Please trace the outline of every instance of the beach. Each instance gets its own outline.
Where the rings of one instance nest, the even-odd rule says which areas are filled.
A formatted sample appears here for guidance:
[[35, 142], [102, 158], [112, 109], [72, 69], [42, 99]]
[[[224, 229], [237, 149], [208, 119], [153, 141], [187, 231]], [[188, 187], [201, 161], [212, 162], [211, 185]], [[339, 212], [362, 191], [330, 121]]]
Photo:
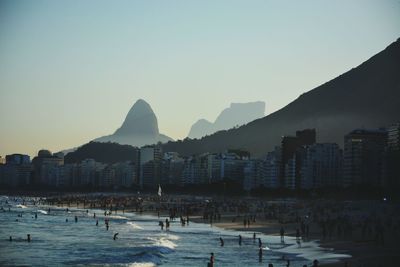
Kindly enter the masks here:
[[[65, 242], [64, 235], [68, 237], [74, 236], [78, 240], [84, 240], [83, 254], [90, 253], [92, 246], [103, 251], [103, 256], [92, 262], [91, 256], [75, 259], [76, 264], [86, 264], [79, 261], [97, 265], [111, 264], [109, 257], [113, 258], [112, 265], [135, 264], [149, 264], [169, 266], [206, 266], [211, 252], [215, 253], [217, 266], [259, 266], [271, 263], [275, 266], [286, 266], [289, 259], [290, 266], [311, 266], [314, 260], [318, 260], [319, 266], [378, 266], [383, 263], [387, 266], [395, 266], [398, 260], [396, 251], [397, 229], [391, 236], [385, 233], [385, 244], [377, 244], [371, 233], [363, 237], [360, 229], [353, 229], [351, 238], [344, 234], [345, 228], [341, 235], [327, 232], [326, 237], [322, 238], [321, 227], [311, 219], [305, 217], [308, 231], [296, 238], [297, 230], [302, 227], [303, 210], [312, 210], [307, 202], [296, 200], [270, 200], [250, 199], [239, 202], [235, 199], [220, 199], [208, 197], [166, 196], [159, 198], [157, 196], [111, 195], [98, 194], [89, 196], [81, 194], [42, 198], [35, 198], [36, 201], [22, 200], [30, 198], [16, 198], [12, 205], [12, 212], [5, 217], [7, 210], [3, 204], [1, 233], [2, 237], [1, 250], [8, 252], [1, 257], [3, 265], [7, 265], [15, 252], [9, 244], [7, 232], [15, 231], [15, 224], [26, 232], [33, 227], [29, 224], [35, 224], [39, 230], [43, 224], [36, 225], [34, 217], [36, 213], [40, 219], [47, 219], [44, 223], [60, 228], [60, 235], [56, 236], [57, 242]], [[71, 223], [73, 227], [83, 224], [87, 235], [70, 230]], [[262, 239], [263, 262], [258, 261], [258, 238]], [[171, 226], [168, 231], [160, 229], [159, 222], [165, 222], [170, 219]], [[122, 254], [116, 258], [106, 253], [108, 249]], [[20, 222], [11, 222], [21, 212], [28, 212], [19, 218]], [[54, 238], [45, 238], [40, 242], [47, 243], [55, 242]], [[26, 245], [22, 236], [16, 239], [18, 244]], [[294, 216], [284, 216], [273, 214], [280, 209], [282, 214], [291, 214]], [[119, 244], [111, 237], [118, 231]], [[105, 220], [109, 220], [110, 230], [105, 230]], [[358, 202], [351, 205], [364, 207], [366, 203]], [[284, 242], [281, 242], [280, 231], [284, 229]], [[239, 234], [243, 239], [243, 245], [238, 245]], [[58, 249], [63, 253], [73, 248], [72, 242], [70, 249]], [[224, 239], [224, 248], [220, 244], [220, 238]], [[94, 226], [97, 219], [101, 228]], [[36, 241], [38, 237], [33, 234], [32, 239]], [[362, 214], [362, 209], [353, 214]], [[61, 260], [60, 265], [69, 265]], [[74, 223], [74, 216], [79, 220]]]

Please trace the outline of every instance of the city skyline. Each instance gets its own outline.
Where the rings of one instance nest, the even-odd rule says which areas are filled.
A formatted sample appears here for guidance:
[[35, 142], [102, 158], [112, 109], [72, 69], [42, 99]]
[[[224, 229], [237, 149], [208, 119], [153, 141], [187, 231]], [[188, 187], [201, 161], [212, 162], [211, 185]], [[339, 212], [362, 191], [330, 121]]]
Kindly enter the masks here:
[[299, 3], [257, 1], [250, 4], [241, 1], [227, 3], [159, 2], [120, 2], [119, 6], [104, 2], [62, 2], [40, 1], [34, 4], [10, 1], [1, 1], [0, 46], [0, 118], [2, 129], [1, 156], [16, 152], [35, 155], [39, 149], [46, 148], [54, 152], [78, 146], [100, 136], [112, 133], [120, 125], [129, 109], [137, 99], [143, 98], [150, 103], [158, 118], [160, 131], [176, 139], [185, 139], [191, 125], [199, 118], [214, 120], [221, 110], [233, 102], [266, 101], [266, 115], [283, 107], [302, 94], [358, 65], [386, 47], [400, 36], [400, 4], [396, 1], [364, 1], [325, 3], [310, 1]]

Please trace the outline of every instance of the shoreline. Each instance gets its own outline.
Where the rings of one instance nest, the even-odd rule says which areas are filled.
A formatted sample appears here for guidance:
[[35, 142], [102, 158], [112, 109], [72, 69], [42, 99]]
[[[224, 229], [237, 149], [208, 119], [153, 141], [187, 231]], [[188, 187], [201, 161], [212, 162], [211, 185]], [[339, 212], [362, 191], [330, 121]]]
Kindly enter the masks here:
[[[205, 208], [209, 203], [204, 201], [207, 197], [202, 200], [189, 201], [186, 196], [170, 196], [166, 197], [160, 202], [158, 196], [144, 195], [140, 197], [127, 194], [127, 195], [108, 196], [100, 195], [88, 195], [79, 194], [75, 195], [58, 195], [57, 198], [47, 198], [43, 201], [48, 205], [63, 208], [71, 207], [74, 208], [92, 210], [92, 209], [111, 210], [113, 214], [121, 215], [125, 212], [133, 212], [139, 215], [151, 215], [157, 217], [160, 208], [160, 217], [164, 218], [169, 216], [169, 212], [168, 207], [177, 206], [181, 208], [176, 215], [179, 221], [179, 214], [186, 218], [186, 214], [190, 214], [190, 221], [197, 223], [210, 224], [208, 219], [203, 219], [202, 212], [205, 212]], [[351, 258], [339, 258], [337, 262], [320, 264], [320, 266], [398, 266], [394, 263], [400, 262], [400, 257], [397, 247], [397, 242], [399, 235], [397, 228], [392, 228], [395, 232], [388, 236], [391, 232], [386, 231], [384, 244], [376, 244], [373, 235], [361, 236], [361, 228], [360, 224], [356, 224], [353, 234], [350, 236], [336, 236], [336, 232], [332, 237], [323, 239], [320, 226], [315, 222], [311, 222], [309, 234], [306, 241], [313, 241], [318, 242], [319, 247], [329, 250], [333, 249], [335, 254], [346, 254], [351, 256]], [[218, 214], [218, 219], [213, 221], [212, 225], [221, 229], [230, 230], [241, 232], [259, 232], [267, 235], [278, 236], [282, 225], [285, 229], [285, 236], [296, 238], [296, 231], [299, 227], [299, 222], [280, 223], [277, 219], [267, 217], [267, 212], [264, 219], [262, 213], [258, 212], [252, 213], [251, 210], [240, 210], [240, 203], [235, 203], [236, 207], [236, 212], [231, 210], [226, 211], [221, 208], [214, 215]], [[251, 220], [249, 226], [244, 227], [243, 220], [252, 214], [257, 214], [256, 221]], [[302, 200], [294, 200], [294, 203], [298, 203], [307, 207], [313, 204]], [[191, 205], [198, 208], [189, 211], [186, 208]], [[293, 202], [292, 198], [291, 200], [275, 200], [278, 202]], [[288, 207], [285, 212], [292, 212], [293, 208]], [[232, 203], [233, 199], [228, 199], [223, 202]], [[355, 203], [364, 207], [366, 203]], [[221, 200], [212, 200], [216, 203]], [[240, 200], [244, 202], [248, 200]]]

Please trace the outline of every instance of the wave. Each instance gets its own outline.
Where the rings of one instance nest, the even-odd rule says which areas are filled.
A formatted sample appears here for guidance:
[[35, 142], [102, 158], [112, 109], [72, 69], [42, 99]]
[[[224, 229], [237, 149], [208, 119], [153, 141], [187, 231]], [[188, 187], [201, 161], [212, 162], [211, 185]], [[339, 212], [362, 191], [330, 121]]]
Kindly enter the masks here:
[[[159, 239], [151, 237], [149, 237], [146, 239], [154, 241], [154, 245], [155, 245], [161, 248], [160, 251], [163, 252], [169, 253], [169, 252], [174, 250], [177, 246], [174, 242], [173, 242], [164, 237], [159, 238]], [[165, 248], [168, 250], [163, 250], [163, 248]]]
[[127, 224], [129, 225], [134, 229], [144, 229], [142, 227], [136, 224], [132, 221], [128, 221]]
[[16, 205], [17, 208], [23, 208], [23, 209], [27, 208], [27, 206], [20, 204]]
[[115, 215], [109, 215], [105, 218], [113, 219], [126, 220], [128, 220], [128, 218], [123, 216]]
[[37, 210], [37, 212], [47, 215], [48, 213], [46, 211], [42, 210]]
[[156, 266], [156, 264], [152, 262], [136, 262], [129, 264], [126, 266], [131, 267], [152, 267]]

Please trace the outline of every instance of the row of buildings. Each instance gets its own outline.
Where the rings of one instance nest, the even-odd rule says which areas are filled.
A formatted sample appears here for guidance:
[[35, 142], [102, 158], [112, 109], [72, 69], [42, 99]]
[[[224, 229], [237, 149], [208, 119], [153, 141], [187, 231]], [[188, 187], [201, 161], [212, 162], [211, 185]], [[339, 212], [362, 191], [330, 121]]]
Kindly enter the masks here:
[[149, 188], [164, 185], [186, 186], [224, 182], [228, 181], [243, 185], [244, 190], [250, 190], [261, 187], [273, 189], [279, 188], [296, 189], [311, 189], [329, 187], [371, 186], [386, 187], [399, 187], [400, 145], [400, 122], [383, 129], [357, 129], [344, 136], [344, 150], [336, 143], [316, 143], [316, 131], [312, 129], [297, 131], [295, 136], [283, 136], [280, 144], [262, 158], [254, 159], [245, 151], [231, 150], [224, 153], [206, 153], [183, 158], [176, 152], [162, 153], [161, 147], [154, 145], [135, 149], [134, 160], [109, 164], [101, 163], [88, 158], [78, 163], [64, 164], [64, 156], [61, 152], [53, 154], [47, 150], [41, 150], [31, 161], [29, 156], [19, 154], [7, 155], [5, 159], [0, 157], [0, 184], [13, 187], [37, 185], [63, 188], [72, 187], [88, 187], [101, 188], [132, 187]]

